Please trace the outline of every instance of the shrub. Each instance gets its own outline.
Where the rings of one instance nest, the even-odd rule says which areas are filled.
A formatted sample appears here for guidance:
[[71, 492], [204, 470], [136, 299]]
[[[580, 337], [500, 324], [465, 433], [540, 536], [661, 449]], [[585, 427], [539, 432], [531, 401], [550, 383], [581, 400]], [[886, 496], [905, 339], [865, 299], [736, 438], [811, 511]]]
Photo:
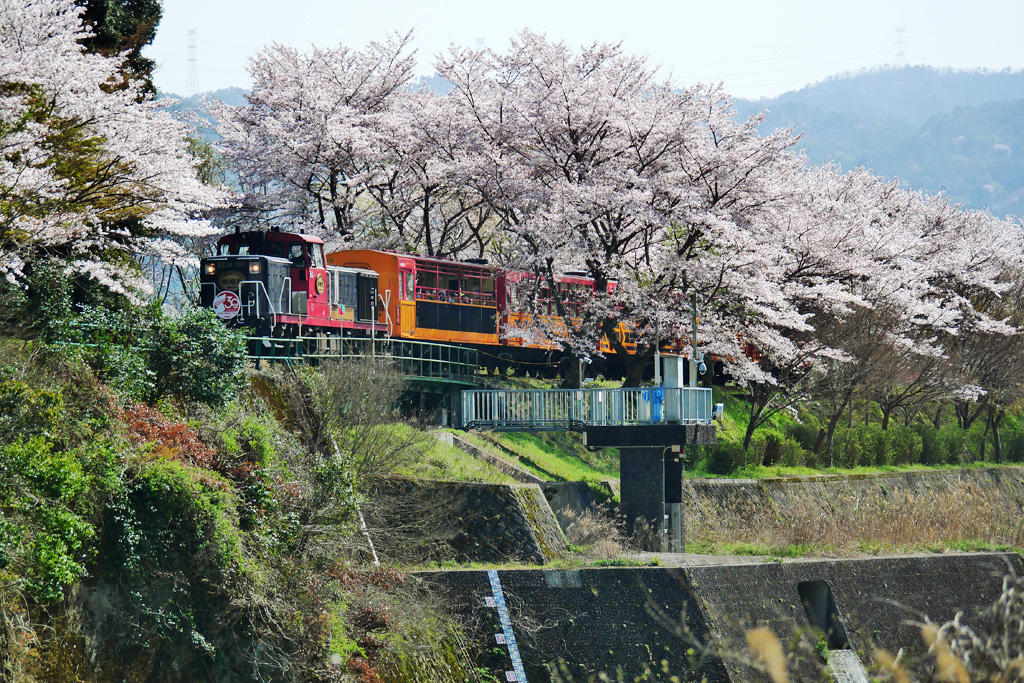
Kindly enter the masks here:
[[811, 451], [815, 444], [820, 428], [820, 426], [814, 417], [805, 413], [800, 414], [801, 421], [790, 425], [787, 430], [787, 435], [793, 439], [801, 446], [804, 451]]
[[97, 568], [96, 580], [118, 588], [110, 592], [120, 601], [110, 612], [104, 628], [104, 643], [118, 654], [110, 653], [111, 661], [130, 662], [139, 656], [150, 661], [155, 668], [153, 678], [166, 678], [155, 672], [166, 668], [165, 674], [178, 667], [186, 657], [195, 662], [212, 657], [220, 645], [226, 645], [220, 624], [232, 617], [231, 598], [240, 588], [248, 572], [235, 512], [235, 499], [227, 483], [212, 473], [161, 457], [144, 463], [129, 475], [125, 486], [107, 508], [102, 545], [104, 562]]
[[63, 396], [60, 392], [33, 386], [23, 380], [13, 380], [0, 381], [0, 439], [7, 443], [17, 438], [28, 438], [39, 435], [51, 436], [58, 427], [64, 406]]
[[740, 444], [721, 441], [711, 446], [707, 447], [706, 468], [709, 473], [722, 475], [731, 473], [745, 464], [745, 455]]
[[143, 350], [132, 347], [105, 343], [94, 349], [91, 359], [91, 363], [98, 378], [116, 392], [122, 404], [129, 404], [152, 399], [155, 391], [155, 373], [150, 369], [148, 359]]
[[1020, 462], [1024, 461], [1024, 433], [1016, 430], [1010, 433], [1009, 438], [1005, 438], [1003, 446], [1003, 451], [1005, 459], [1010, 462]]
[[95, 499], [104, 497], [106, 490], [118, 481], [111, 467], [113, 455], [103, 444], [87, 444], [74, 451], [56, 451], [43, 436], [36, 436], [26, 441], [18, 440], [0, 448], [0, 565], [20, 578], [29, 595], [39, 602], [52, 603], [62, 600], [66, 588], [86, 574], [85, 562], [92, 556], [91, 542], [96, 533], [94, 516]]
[[938, 437], [938, 430], [931, 425], [925, 424], [919, 424], [913, 428], [921, 439], [920, 463], [931, 465], [943, 462], [941, 447]]
[[948, 464], [960, 464], [969, 459], [966, 452], [967, 443], [966, 434], [956, 423], [947, 423], [941, 427], [937, 435], [937, 439], [942, 462]]
[[172, 422], [156, 409], [139, 403], [123, 413], [122, 418], [130, 440], [136, 445], [153, 444], [155, 454], [173, 458], [190, 464], [208, 467], [212, 464], [215, 451], [200, 440], [198, 435], [191, 427], [181, 422]]
[[779, 461], [784, 465], [793, 467], [807, 464], [809, 460], [809, 454], [802, 444], [792, 437], [787, 436], [782, 439], [779, 446]]
[[923, 450], [923, 440], [921, 435], [911, 428], [900, 426], [889, 427], [890, 437], [889, 446], [891, 454], [889, 461], [896, 464], [913, 464], [921, 461]]
[[833, 443], [833, 463], [839, 467], [850, 468], [865, 464], [871, 460], [874, 444], [874, 439], [869, 431], [860, 426], [851, 427], [839, 426], [835, 431]]
[[245, 339], [241, 333], [228, 329], [211, 310], [194, 308], [175, 318], [160, 317], [158, 325], [154, 327], [148, 340], [150, 345], [150, 366], [156, 374], [155, 397], [175, 395], [186, 400], [213, 405], [225, 405], [236, 397], [246, 383], [244, 369], [246, 360]]
[[168, 396], [209, 405], [225, 405], [236, 397], [245, 384], [245, 340], [241, 333], [228, 329], [210, 310], [193, 308], [176, 317], [167, 316], [157, 305], [145, 307], [121, 308], [86, 307], [72, 320], [63, 325], [59, 341], [84, 344], [89, 351], [87, 357], [98, 376], [120, 394], [123, 403], [154, 402]]
[[240, 523], [243, 529], [250, 530], [263, 520], [267, 514], [279, 508], [279, 503], [274, 494], [274, 473], [280, 479], [280, 473], [276, 471], [277, 450], [271, 425], [258, 413], [243, 416], [239, 424], [225, 427], [219, 434], [220, 445], [213, 468], [233, 482], [240, 497], [239, 506]]

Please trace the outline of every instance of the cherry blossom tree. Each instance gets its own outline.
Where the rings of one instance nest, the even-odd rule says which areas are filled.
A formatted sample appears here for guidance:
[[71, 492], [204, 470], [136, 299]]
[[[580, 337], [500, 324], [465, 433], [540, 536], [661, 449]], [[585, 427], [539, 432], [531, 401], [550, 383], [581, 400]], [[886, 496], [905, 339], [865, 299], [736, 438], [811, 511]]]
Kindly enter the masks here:
[[451, 97], [439, 96], [424, 89], [404, 94], [397, 99], [392, 110], [380, 120], [379, 173], [367, 190], [374, 200], [381, 230], [376, 240], [382, 245], [437, 257], [485, 256], [496, 222], [493, 211], [481, 193], [476, 190], [473, 174], [480, 145], [473, 123]]
[[87, 53], [80, 42], [90, 35], [82, 26], [82, 10], [69, 0], [0, 0], [0, 197], [0, 272], [10, 282], [19, 284], [37, 261], [52, 258], [66, 265], [66, 272], [88, 276], [113, 290], [133, 296], [149, 288], [136, 266], [138, 256], [152, 255], [169, 262], [185, 262], [193, 259], [177, 240], [213, 233], [202, 213], [223, 200], [223, 195], [197, 180], [195, 162], [186, 149], [189, 130], [140, 94], [140, 83], [130, 82], [122, 88], [121, 59]]
[[[696, 87], [679, 93], [668, 83], [658, 82], [644, 59], [627, 54], [618, 45], [596, 44], [577, 50], [524, 31], [504, 54], [455, 48], [438, 62], [438, 72], [455, 85], [452, 95], [475, 123], [483, 148], [476, 177], [482, 192], [512, 239], [512, 262], [546, 279], [559, 315], [569, 314], [554, 282], [567, 271], [584, 271], [595, 280], [597, 296], [580, 309], [581, 322], [564, 346], [578, 356], [590, 356], [604, 334], [629, 365], [628, 381], [635, 384], [649, 366], [659, 340], [687, 337], [690, 296], [697, 294], [705, 310], [732, 288], [750, 297], [721, 310], [783, 302], [770, 281], [754, 278], [770, 264], [771, 243], [758, 239], [767, 234], [771, 203], [780, 198], [779, 180], [801, 164], [787, 152], [794, 140], [785, 132], [763, 138], [755, 133], [756, 121], [736, 122], [728, 99], [717, 88]], [[629, 319], [637, 353], [629, 355], [612, 331], [621, 318]], [[713, 326], [706, 347], [738, 348], [731, 329]], [[767, 282], [762, 292], [742, 283]], [[605, 295], [610, 281], [617, 283], [613, 297]]]
[[381, 123], [411, 80], [414, 61], [408, 49], [412, 34], [390, 36], [385, 42], [373, 42], [361, 51], [342, 46], [312, 49], [309, 54], [283, 45], [272, 45], [251, 60], [249, 70], [254, 82], [245, 107], [215, 106], [222, 147], [238, 175], [243, 191], [242, 205], [268, 222], [321, 231], [350, 241], [374, 214], [368, 188], [380, 181]]

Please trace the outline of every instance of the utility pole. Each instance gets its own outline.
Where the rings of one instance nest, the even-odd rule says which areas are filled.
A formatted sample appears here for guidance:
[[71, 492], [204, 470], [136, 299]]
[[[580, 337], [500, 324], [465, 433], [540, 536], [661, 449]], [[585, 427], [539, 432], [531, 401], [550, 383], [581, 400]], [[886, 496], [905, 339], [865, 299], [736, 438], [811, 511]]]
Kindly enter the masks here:
[[697, 338], [698, 318], [697, 299], [695, 293], [691, 297], [692, 328], [692, 347], [689, 361], [690, 377], [689, 387], [697, 387]]

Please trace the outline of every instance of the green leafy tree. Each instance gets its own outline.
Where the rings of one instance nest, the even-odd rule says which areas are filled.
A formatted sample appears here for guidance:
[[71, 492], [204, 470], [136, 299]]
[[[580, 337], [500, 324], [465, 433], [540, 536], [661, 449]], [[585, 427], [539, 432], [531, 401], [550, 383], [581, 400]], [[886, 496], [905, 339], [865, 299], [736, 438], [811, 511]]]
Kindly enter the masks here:
[[78, 0], [77, 4], [85, 8], [84, 23], [92, 26], [94, 35], [81, 42], [88, 50], [110, 57], [127, 52], [127, 57], [122, 68], [126, 77], [143, 80], [144, 84], [143, 92], [149, 95], [155, 94], [156, 89], [151, 79], [155, 61], [140, 54], [142, 49], [154, 40], [158, 23], [162, 16], [162, 6], [160, 0]]

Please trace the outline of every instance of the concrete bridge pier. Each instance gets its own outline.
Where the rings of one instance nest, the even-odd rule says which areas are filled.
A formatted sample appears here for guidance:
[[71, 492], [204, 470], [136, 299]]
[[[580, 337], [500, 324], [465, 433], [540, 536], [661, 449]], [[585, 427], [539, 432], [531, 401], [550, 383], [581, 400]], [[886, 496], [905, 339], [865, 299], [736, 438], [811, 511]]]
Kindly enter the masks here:
[[660, 424], [655, 425], [609, 426], [588, 428], [584, 433], [584, 443], [590, 447], [614, 447], [620, 450], [620, 510], [625, 518], [627, 531], [640, 545], [642, 549], [655, 552], [683, 552], [685, 545], [685, 521], [683, 516], [682, 499], [684, 475], [683, 450], [686, 445], [713, 444], [715, 440], [715, 426], [709, 425]]
[[682, 450], [659, 446], [646, 448], [621, 448], [620, 453], [620, 509], [626, 521], [627, 533], [639, 542], [644, 550], [654, 551], [683, 552], [685, 545], [682, 499], [684, 472]]

